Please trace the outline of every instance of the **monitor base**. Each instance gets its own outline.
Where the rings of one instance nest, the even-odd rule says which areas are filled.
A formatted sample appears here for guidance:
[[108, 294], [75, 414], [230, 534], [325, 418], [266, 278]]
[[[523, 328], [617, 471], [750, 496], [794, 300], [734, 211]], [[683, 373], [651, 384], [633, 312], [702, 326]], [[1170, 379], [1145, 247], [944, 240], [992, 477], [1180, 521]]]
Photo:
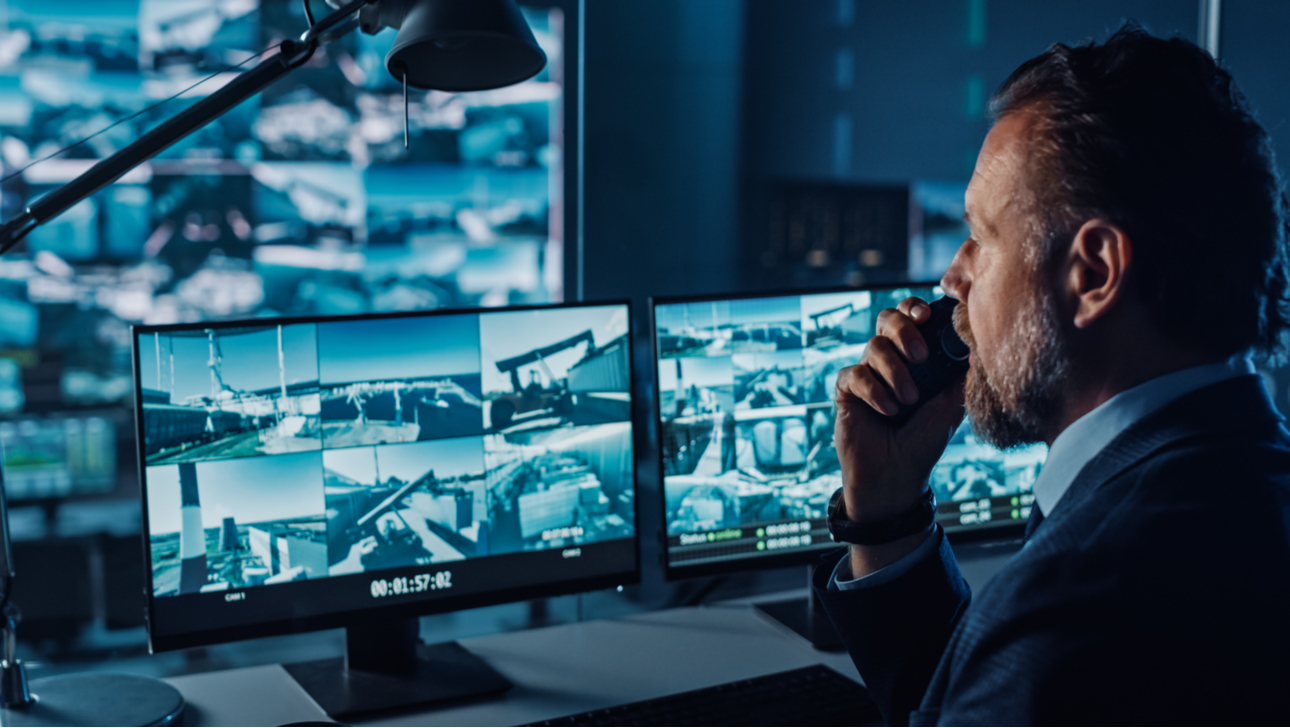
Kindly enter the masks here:
[[35, 702], [23, 708], [0, 708], [0, 726], [58, 726], [81, 725], [164, 726], [176, 724], [186, 704], [179, 690], [160, 680], [133, 675], [81, 673], [48, 677], [30, 681], [28, 685]]
[[811, 584], [811, 576], [814, 566], [808, 566], [806, 571], [807, 577], [807, 593], [806, 597], [777, 601], [755, 603], [754, 607], [770, 618], [780, 623], [805, 638], [817, 649], [828, 651], [842, 651], [845, 647]]
[[459, 700], [504, 692], [513, 684], [482, 660], [454, 641], [432, 645], [416, 644], [416, 665], [409, 671], [395, 672], [360, 670], [347, 665], [347, 658], [336, 658], [283, 665], [288, 672], [331, 717], [339, 717], [405, 708], [428, 703]]

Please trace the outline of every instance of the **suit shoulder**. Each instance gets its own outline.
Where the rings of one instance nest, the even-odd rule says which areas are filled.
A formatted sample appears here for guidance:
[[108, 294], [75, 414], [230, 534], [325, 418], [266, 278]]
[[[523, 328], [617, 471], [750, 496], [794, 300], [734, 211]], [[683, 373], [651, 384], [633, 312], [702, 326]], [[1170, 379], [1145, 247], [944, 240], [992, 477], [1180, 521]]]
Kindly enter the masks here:
[[[1158, 518], [1163, 516], [1198, 517], [1204, 513], [1211, 522], [1221, 514], [1238, 522], [1278, 515], [1290, 501], [1290, 443], [1282, 438], [1253, 438], [1237, 433], [1214, 433], [1209, 437], [1192, 438], [1144, 459], [1097, 489], [1091, 496], [1112, 501], [1115, 509], [1129, 516]], [[1167, 506], [1163, 511], [1153, 505]]]
[[[1021, 551], [976, 597], [998, 615], [1043, 608], [1050, 602], [1127, 603], [1149, 620], [1157, 607], [1181, 614], [1209, 600], [1209, 595], [1227, 594], [1225, 599], [1270, 599], [1285, 604], [1290, 567], [1290, 449], [1282, 440], [1217, 436], [1185, 442], [1149, 456], [1104, 482], [1060, 503]], [[1200, 579], [1211, 586], [1203, 595], [1194, 590]]]

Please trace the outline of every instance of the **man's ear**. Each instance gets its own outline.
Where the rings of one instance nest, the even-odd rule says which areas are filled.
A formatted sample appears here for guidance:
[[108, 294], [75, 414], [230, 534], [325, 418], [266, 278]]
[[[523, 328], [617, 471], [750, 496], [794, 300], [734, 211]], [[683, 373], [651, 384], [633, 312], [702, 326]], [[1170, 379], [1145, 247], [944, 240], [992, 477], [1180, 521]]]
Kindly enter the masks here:
[[1126, 293], [1126, 275], [1132, 263], [1133, 251], [1132, 242], [1122, 228], [1103, 218], [1095, 218], [1084, 223], [1076, 233], [1071, 243], [1067, 264], [1066, 278], [1067, 294], [1073, 316], [1072, 321], [1077, 328], [1086, 328], [1107, 314]]

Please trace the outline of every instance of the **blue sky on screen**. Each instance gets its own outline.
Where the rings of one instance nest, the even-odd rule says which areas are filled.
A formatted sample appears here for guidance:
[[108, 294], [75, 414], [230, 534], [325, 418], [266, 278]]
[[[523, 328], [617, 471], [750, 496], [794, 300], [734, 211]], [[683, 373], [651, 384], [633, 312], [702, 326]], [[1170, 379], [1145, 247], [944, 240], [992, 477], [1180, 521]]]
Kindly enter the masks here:
[[[171, 402], [179, 402], [191, 396], [211, 396], [212, 390], [209, 338], [202, 330], [198, 329], [183, 336], [161, 334], [141, 334], [139, 338], [139, 363], [142, 386], [147, 389], [171, 392]], [[279, 386], [278, 326], [269, 325], [261, 329], [215, 329], [222, 355], [220, 373], [225, 385], [239, 391], [257, 391]], [[317, 381], [318, 367], [314, 324], [296, 324], [281, 327], [286, 381], [288, 385]], [[157, 353], [160, 345], [160, 383], [158, 379]], [[172, 351], [174, 364], [172, 385], [171, 355]]]
[[330, 384], [446, 376], [480, 372], [478, 315], [405, 317], [318, 324], [320, 382]]
[[[564, 340], [588, 330], [592, 331], [596, 346], [601, 347], [628, 332], [627, 306], [605, 306], [540, 309], [492, 314], [483, 312], [480, 317], [480, 342], [483, 353], [482, 382], [484, 392], [508, 392], [512, 389], [509, 376], [496, 369], [495, 362], [511, 358]], [[545, 358], [546, 364], [557, 379], [566, 376], [568, 368], [580, 361], [586, 351], [585, 345], [581, 344]], [[541, 365], [525, 366], [521, 381], [527, 385], [529, 371]]]
[[[866, 309], [871, 305], [872, 297], [869, 291], [852, 291], [851, 292], [811, 295], [801, 297], [802, 326], [804, 331], [812, 331], [816, 329], [815, 322], [810, 316], [851, 304], [853, 314]], [[825, 319], [826, 325], [844, 313], [840, 312]]]
[[714, 387], [733, 384], [733, 373], [731, 357], [689, 357], [661, 360], [658, 364], [660, 391], [672, 391], [678, 386], [677, 363], [681, 368], [681, 379], [687, 385], [695, 385], [705, 387]]
[[733, 325], [779, 322], [800, 322], [800, 296], [786, 296], [785, 297], [763, 298], [730, 301], [730, 320]]
[[730, 323], [730, 307], [728, 301], [710, 301], [712, 302], [669, 304], [657, 306], [655, 310], [655, 319], [657, 327], [674, 332], [689, 327], [709, 329]]
[[[197, 462], [196, 469], [204, 529], [221, 525], [225, 517], [233, 516], [239, 524], [244, 524], [323, 515], [325, 511], [323, 491], [321, 453], [315, 451], [305, 453]], [[177, 532], [180, 528], [181, 511], [179, 465], [163, 465], [146, 468], [149, 531], [153, 535]]]

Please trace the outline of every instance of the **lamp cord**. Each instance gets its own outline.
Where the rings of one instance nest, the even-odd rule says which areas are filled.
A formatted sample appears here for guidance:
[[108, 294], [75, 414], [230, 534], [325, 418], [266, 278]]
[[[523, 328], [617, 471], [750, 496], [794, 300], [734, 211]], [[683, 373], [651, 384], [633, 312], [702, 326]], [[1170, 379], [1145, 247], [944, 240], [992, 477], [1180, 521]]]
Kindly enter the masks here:
[[275, 44], [251, 56], [229, 69], [214, 72], [173, 95], [128, 116], [121, 118], [96, 132], [56, 151], [30, 162], [16, 171], [0, 178], [0, 184], [21, 175], [34, 166], [54, 158], [89, 141], [126, 122], [134, 119], [176, 99], [221, 74], [240, 68], [274, 50], [280, 48], [282, 44]]

